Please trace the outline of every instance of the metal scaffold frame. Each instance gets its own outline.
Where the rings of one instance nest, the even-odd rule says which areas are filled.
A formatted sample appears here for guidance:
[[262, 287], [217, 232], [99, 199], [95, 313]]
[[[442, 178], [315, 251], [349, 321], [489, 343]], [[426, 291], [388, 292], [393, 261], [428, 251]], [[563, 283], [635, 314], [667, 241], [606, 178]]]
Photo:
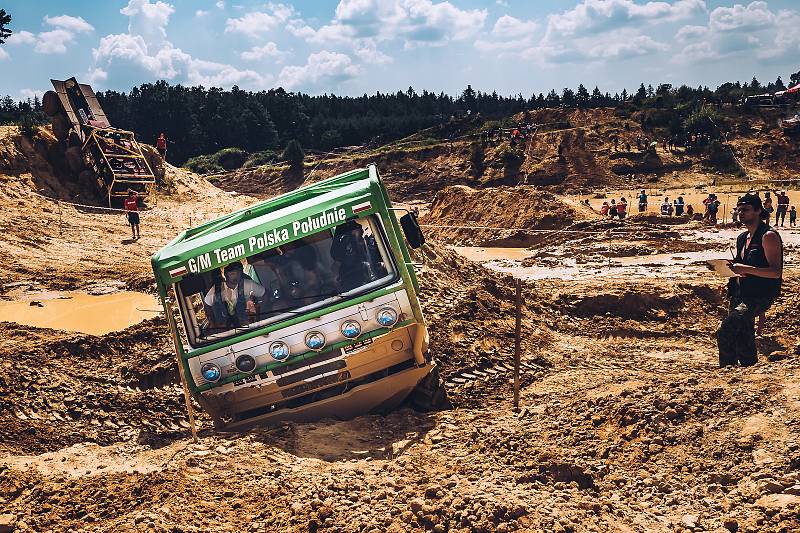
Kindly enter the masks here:
[[64, 81], [51, 79], [57, 98], [51, 98], [49, 115], [68, 121], [68, 130], [63, 132], [61, 140], [68, 145], [80, 148], [82, 164], [93, 173], [98, 187], [107, 196], [109, 207], [114, 197], [125, 197], [131, 188], [143, 196], [154, 193], [156, 182], [155, 175], [133, 132], [112, 127], [99, 103], [95, 94], [89, 85], [79, 84], [74, 77]]

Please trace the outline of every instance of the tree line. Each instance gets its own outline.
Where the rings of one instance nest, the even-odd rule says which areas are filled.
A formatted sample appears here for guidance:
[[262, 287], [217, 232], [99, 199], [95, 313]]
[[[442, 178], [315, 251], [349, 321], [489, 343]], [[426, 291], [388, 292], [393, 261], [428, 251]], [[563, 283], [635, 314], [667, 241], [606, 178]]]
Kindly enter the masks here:
[[[582, 84], [575, 90], [566, 87], [560, 92], [505, 96], [475, 90], [469, 85], [457, 98], [444, 93], [416, 92], [411, 86], [405, 91], [351, 97], [328, 94], [314, 96], [286, 91], [281, 88], [255, 92], [245, 91], [235, 86], [229, 90], [212, 87], [172, 85], [164, 81], [143, 84], [127, 92], [107, 91], [96, 94], [113, 127], [135, 131], [141, 141], [153, 143], [160, 132], [165, 132], [170, 141], [169, 160], [179, 165], [194, 156], [213, 153], [225, 148], [236, 147], [250, 153], [272, 150], [281, 152], [293, 139], [306, 149], [326, 151], [341, 146], [386, 143], [448, 120], [450, 116], [471, 113], [490, 119], [505, 117], [524, 110], [560, 107], [590, 108], [628, 106], [640, 109], [665, 109], [696, 106], [704, 102], [723, 104], [737, 102], [746, 96], [783, 90], [788, 87], [779, 76], [774, 83], [761, 84], [755, 77], [749, 82], [727, 82], [712, 90], [705, 86], [640, 85], [636, 92], [607, 93], [596, 87], [591, 91]], [[0, 124], [9, 123], [43, 124], [47, 121], [37, 97], [20, 102], [6, 97], [0, 100]], [[800, 71], [790, 75], [789, 86], [800, 83]]]

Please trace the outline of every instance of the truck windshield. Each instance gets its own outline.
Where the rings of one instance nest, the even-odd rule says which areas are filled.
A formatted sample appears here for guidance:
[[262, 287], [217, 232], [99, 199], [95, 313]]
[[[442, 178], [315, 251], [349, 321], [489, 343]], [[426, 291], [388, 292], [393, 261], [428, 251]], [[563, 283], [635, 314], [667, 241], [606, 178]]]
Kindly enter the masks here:
[[188, 276], [176, 285], [188, 339], [193, 347], [204, 345], [334, 303], [387, 285], [396, 279], [396, 270], [377, 219], [372, 216], [347, 221], [338, 226], [227, 264], [218, 270]]

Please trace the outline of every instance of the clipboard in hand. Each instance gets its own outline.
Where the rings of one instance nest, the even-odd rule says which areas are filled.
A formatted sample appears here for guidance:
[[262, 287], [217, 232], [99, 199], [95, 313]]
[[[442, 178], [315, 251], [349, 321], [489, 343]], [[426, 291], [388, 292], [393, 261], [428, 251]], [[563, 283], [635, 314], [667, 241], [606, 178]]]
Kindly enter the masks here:
[[711, 260], [707, 260], [707, 263], [712, 270], [717, 274], [722, 277], [728, 278], [737, 277], [741, 277], [733, 271], [730, 267], [730, 260], [724, 259], [713, 259]]

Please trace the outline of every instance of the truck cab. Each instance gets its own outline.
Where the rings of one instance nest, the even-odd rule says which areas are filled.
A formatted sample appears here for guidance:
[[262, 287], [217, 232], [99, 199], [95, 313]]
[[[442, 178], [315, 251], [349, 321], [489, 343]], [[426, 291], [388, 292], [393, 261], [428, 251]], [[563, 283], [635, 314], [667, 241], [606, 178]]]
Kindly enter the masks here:
[[428, 395], [442, 396], [435, 364], [428, 353], [428, 333], [417, 296], [418, 285], [404, 237], [417, 246], [423, 240], [412, 215], [403, 216], [403, 232], [375, 167], [371, 166], [318, 182], [184, 231], [151, 258], [154, 273], [185, 381], [192, 395], [211, 416], [217, 429], [232, 430], [276, 421], [346, 418], [399, 405], [421, 384]]

